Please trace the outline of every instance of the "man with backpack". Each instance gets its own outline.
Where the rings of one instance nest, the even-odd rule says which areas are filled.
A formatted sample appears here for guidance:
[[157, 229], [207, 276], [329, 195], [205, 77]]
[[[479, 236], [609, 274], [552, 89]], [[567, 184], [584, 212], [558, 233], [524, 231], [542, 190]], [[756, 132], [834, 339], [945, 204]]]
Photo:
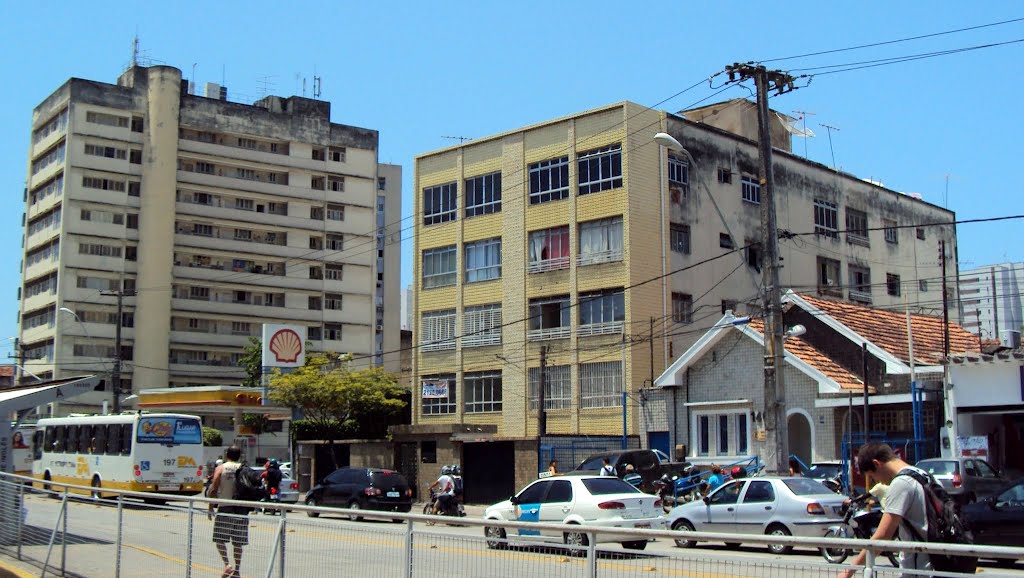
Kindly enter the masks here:
[[[240, 576], [240, 567], [243, 547], [248, 544], [248, 517], [249, 509], [241, 506], [218, 505], [210, 503], [208, 516], [212, 517], [216, 511], [213, 533], [213, 540], [225, 566], [221, 578], [235, 578]], [[244, 466], [240, 463], [241, 449], [232, 445], [225, 453], [225, 461], [215, 469], [208, 496], [213, 499], [238, 499], [239, 472]], [[227, 553], [227, 542], [233, 543], [233, 567]]]
[[[972, 543], [973, 539], [960, 518], [951, 499], [926, 472], [910, 465], [898, 457], [889, 445], [882, 443], [868, 443], [861, 447], [857, 456], [857, 464], [861, 472], [888, 486], [882, 518], [875, 533], [871, 536], [871, 540], [890, 540], [898, 533], [901, 541], [950, 542]], [[968, 571], [973, 574], [977, 559], [955, 556], [931, 556], [926, 553], [907, 553], [901, 555], [901, 568], [911, 570]], [[852, 565], [863, 565], [868, 554], [865, 549], [852, 561]], [[851, 578], [856, 572], [855, 568], [839, 573], [840, 578]]]

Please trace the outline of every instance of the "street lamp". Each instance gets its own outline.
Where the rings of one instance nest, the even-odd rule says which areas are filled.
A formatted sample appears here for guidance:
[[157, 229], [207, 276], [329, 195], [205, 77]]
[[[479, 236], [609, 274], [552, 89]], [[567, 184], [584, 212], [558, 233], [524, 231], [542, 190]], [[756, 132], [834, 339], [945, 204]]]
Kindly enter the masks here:
[[[773, 193], [774, 189], [771, 169], [769, 137], [760, 119], [767, 111], [759, 111], [759, 156], [761, 163], [761, 261], [762, 283], [764, 288], [763, 307], [766, 314], [764, 337], [764, 389], [765, 413], [773, 439], [768, 439], [768, 447], [774, 446], [774, 454], [766, 462], [779, 473], [785, 471], [788, 461], [788, 436], [786, 418], [784, 377], [781, 365], [784, 358], [781, 295], [778, 274], [779, 265], [777, 228]], [[686, 155], [690, 162], [695, 165], [692, 156], [677, 139], [666, 133], [660, 132], [655, 134], [654, 139], [658, 144]], [[715, 207], [724, 223], [725, 219], [715, 202]], [[727, 233], [732, 236], [726, 223]], [[715, 201], [709, 190], [709, 197]]]
[[81, 325], [86, 337], [92, 338], [91, 337], [88, 332], [86, 326], [76, 312], [66, 307], [60, 307], [57, 312], [64, 312], [69, 314]]

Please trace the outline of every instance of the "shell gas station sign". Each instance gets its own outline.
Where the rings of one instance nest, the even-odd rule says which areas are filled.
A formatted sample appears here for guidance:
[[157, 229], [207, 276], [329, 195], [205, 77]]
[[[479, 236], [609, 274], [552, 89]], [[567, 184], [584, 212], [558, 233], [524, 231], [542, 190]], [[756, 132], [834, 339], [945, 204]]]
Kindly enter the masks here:
[[297, 325], [264, 324], [262, 331], [262, 367], [267, 368], [292, 368], [304, 366], [305, 360], [306, 326]]

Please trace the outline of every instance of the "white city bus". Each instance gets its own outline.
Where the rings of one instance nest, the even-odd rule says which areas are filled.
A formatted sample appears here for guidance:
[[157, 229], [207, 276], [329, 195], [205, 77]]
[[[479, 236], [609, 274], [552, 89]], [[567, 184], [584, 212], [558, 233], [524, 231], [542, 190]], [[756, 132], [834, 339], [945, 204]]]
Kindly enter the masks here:
[[[33, 462], [33, 477], [40, 480], [94, 487], [91, 493], [94, 498], [103, 498], [102, 488], [108, 488], [176, 495], [195, 495], [203, 490], [203, 463], [202, 429], [199, 417], [179, 414], [133, 413], [133, 414], [85, 416], [40, 419], [36, 425], [37, 432], [32, 441], [40, 446], [35, 453], [40, 457]], [[42, 488], [47, 489], [50, 485], [43, 483]]]

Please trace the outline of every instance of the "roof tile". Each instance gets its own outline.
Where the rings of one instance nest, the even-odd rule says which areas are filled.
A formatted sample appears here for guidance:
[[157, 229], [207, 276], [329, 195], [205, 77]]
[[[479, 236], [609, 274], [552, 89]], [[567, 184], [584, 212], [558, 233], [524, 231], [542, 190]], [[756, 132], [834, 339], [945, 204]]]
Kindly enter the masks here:
[[[785, 342], [785, 350], [820, 371], [838, 384], [844, 390], [862, 391], [864, 382], [858, 377], [843, 367], [799, 337], [790, 337]], [[764, 322], [760, 319], [752, 319], [749, 324], [750, 328], [764, 335]], [[869, 391], [874, 392], [874, 386]]]

